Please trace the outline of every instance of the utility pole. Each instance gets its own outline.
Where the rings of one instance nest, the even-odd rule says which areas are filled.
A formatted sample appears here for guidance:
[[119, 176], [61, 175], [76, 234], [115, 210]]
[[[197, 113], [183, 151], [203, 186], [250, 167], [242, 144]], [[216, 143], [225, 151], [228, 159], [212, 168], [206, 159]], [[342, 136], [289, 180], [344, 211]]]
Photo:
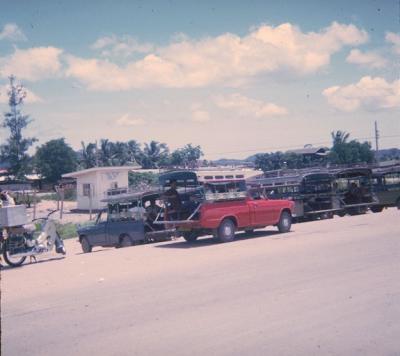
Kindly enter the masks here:
[[379, 143], [378, 145], [379, 137], [379, 133], [378, 128], [377, 121], [375, 121], [375, 135], [376, 151], [376, 160], [379, 161], [378, 157]]

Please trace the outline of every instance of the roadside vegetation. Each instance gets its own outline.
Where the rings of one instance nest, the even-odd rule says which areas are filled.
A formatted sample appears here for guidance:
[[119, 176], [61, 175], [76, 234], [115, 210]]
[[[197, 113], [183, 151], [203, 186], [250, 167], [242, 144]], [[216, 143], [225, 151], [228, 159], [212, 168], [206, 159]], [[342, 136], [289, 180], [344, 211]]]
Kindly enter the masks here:
[[[34, 137], [27, 137], [25, 133], [32, 120], [28, 115], [22, 113], [22, 108], [26, 95], [26, 90], [22, 85], [18, 84], [15, 77], [10, 76], [9, 102], [9, 110], [4, 115], [1, 127], [8, 131], [8, 137], [4, 143], [0, 145], [0, 163], [7, 165], [8, 177], [17, 180], [24, 180], [27, 174], [38, 173], [42, 178], [43, 183], [52, 185], [57, 184], [63, 174], [76, 170], [102, 166], [113, 166], [138, 165], [145, 169], [172, 168], [187, 168], [192, 169], [201, 165], [205, 166], [213, 164], [202, 159], [203, 153], [200, 146], [195, 146], [189, 143], [178, 149], [171, 151], [166, 143], [154, 141], [140, 143], [133, 139], [126, 142], [117, 141], [113, 142], [106, 138], [93, 142], [81, 142], [81, 148], [77, 151], [73, 150], [63, 138], [53, 139], [37, 147], [33, 155], [29, 155], [29, 150], [38, 139]], [[323, 157], [312, 157], [304, 156], [291, 152], [283, 152], [261, 153], [248, 158], [245, 162], [251, 162], [255, 167], [265, 171], [286, 168], [301, 168], [341, 164], [370, 163], [374, 161], [376, 152], [372, 150], [369, 142], [360, 142], [354, 139], [350, 140], [350, 134], [339, 130], [331, 133], [332, 145], [329, 149], [329, 154]], [[130, 175], [130, 184], [152, 184], [154, 176], [144, 173], [140, 175]], [[400, 159], [399, 149], [387, 150], [380, 156], [381, 160]]]

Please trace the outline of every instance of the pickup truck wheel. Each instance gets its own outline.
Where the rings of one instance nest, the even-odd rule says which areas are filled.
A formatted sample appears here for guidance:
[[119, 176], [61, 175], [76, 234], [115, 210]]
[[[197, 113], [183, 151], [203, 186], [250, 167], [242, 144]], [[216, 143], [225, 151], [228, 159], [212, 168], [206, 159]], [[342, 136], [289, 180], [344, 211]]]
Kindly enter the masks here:
[[278, 224], [278, 229], [280, 233], [285, 233], [290, 231], [291, 227], [292, 219], [291, 214], [286, 211], [283, 211], [281, 214]]
[[189, 232], [184, 232], [183, 234], [183, 238], [188, 242], [195, 242], [198, 238], [199, 236], [195, 233], [197, 232], [191, 231], [187, 231]]
[[382, 212], [383, 208], [383, 206], [381, 205], [374, 205], [376, 206], [371, 206], [370, 208], [373, 213], [377, 213]]
[[120, 241], [120, 246], [121, 248], [128, 247], [132, 246], [132, 241], [128, 235], [124, 235], [124, 237], [123, 235]]
[[82, 237], [81, 240], [81, 245], [83, 253], [88, 253], [92, 252], [92, 247], [89, 242], [87, 238], [86, 237]]
[[235, 224], [229, 219], [224, 219], [221, 223], [218, 229], [217, 238], [220, 242], [229, 242], [233, 240], [235, 236]]

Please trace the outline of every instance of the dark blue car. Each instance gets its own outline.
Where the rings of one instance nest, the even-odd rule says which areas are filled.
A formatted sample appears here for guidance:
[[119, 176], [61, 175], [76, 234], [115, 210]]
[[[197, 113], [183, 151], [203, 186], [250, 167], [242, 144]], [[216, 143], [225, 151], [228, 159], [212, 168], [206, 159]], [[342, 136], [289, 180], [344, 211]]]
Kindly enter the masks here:
[[175, 233], [175, 229], [166, 229], [163, 224], [153, 224], [154, 220], [162, 220], [160, 203], [160, 193], [156, 191], [143, 193], [129, 193], [113, 196], [105, 200], [108, 208], [103, 211], [99, 212], [96, 221], [93, 225], [85, 226], [78, 229], [79, 243], [80, 241], [84, 253], [91, 252], [93, 247], [97, 246], [108, 247], [126, 247], [142, 243], [170, 240]]

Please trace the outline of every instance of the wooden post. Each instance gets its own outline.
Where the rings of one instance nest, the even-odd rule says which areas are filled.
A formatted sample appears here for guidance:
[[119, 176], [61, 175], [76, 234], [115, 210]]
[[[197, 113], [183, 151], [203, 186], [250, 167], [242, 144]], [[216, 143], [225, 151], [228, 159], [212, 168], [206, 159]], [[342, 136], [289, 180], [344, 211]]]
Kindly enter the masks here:
[[60, 220], [62, 220], [63, 215], [64, 199], [64, 187], [65, 186], [61, 185], [59, 187], [59, 193], [61, 201], [60, 212]]
[[36, 189], [34, 189], [33, 192], [33, 220], [36, 219], [36, 203], [37, 205], [36, 200]]
[[56, 185], [55, 188], [57, 195], [57, 210], [61, 209], [60, 208], [60, 197], [58, 185]]
[[92, 220], [92, 188], [90, 183], [89, 186], [89, 220]]

